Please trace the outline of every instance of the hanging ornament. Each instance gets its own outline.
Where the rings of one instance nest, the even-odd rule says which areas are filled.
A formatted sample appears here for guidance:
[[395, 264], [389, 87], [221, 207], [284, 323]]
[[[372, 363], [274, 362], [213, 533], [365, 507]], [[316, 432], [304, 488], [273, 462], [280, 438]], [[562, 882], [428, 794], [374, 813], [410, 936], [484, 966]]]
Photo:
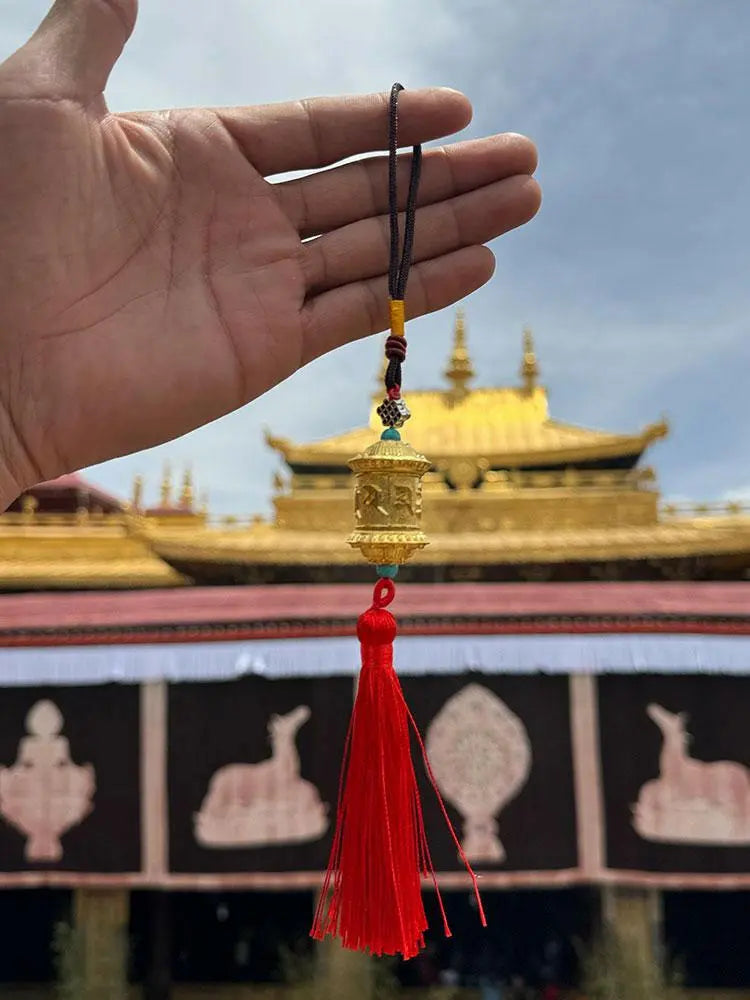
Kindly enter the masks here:
[[339, 937], [345, 948], [413, 958], [423, 946], [427, 922], [421, 894], [423, 878], [431, 880], [436, 892], [446, 936], [450, 931], [430, 856], [411, 751], [412, 734], [421, 752], [427, 773], [460, 856], [472, 880], [482, 926], [486, 923], [476, 879], [447, 815], [415, 721], [408, 708], [392, 661], [397, 622], [387, 608], [394, 597], [398, 567], [429, 543], [420, 526], [422, 507], [422, 478], [432, 464], [402, 439], [399, 430], [411, 416], [402, 395], [402, 366], [406, 358], [404, 298], [411, 259], [422, 147], [413, 147], [402, 251], [400, 245], [397, 190], [398, 98], [403, 87], [396, 83], [391, 90], [389, 141], [390, 264], [389, 271], [390, 333], [386, 340], [385, 396], [377, 411], [385, 428], [380, 438], [349, 462], [355, 474], [355, 528], [348, 540], [376, 569], [378, 576], [371, 607], [360, 616], [357, 627], [363, 662], [344, 752], [335, 833], [329, 864], [311, 934], [318, 941], [330, 935]]

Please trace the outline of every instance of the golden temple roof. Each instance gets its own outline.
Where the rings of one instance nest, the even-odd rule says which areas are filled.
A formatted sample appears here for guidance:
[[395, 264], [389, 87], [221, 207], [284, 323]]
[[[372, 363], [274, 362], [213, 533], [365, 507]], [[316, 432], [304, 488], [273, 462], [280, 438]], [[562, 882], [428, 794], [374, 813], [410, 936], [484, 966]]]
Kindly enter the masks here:
[[[579, 427], [539, 416], [546, 409], [547, 399], [543, 389], [537, 388], [529, 399], [524, 398], [520, 389], [475, 389], [462, 401], [449, 408], [446, 402], [446, 394], [439, 391], [416, 391], [408, 394], [407, 400], [412, 416], [405, 435], [414, 448], [437, 462], [444, 458], [482, 455], [493, 465], [512, 467], [528, 465], [565, 464], [639, 454], [655, 441], [665, 436], [669, 430], [663, 421], [650, 425], [639, 433], [621, 435]], [[352, 456], [367, 447], [382, 428], [374, 406], [369, 425], [310, 444], [297, 445], [286, 439], [267, 435], [267, 441], [290, 465], [345, 465]]]
[[[519, 386], [472, 388], [474, 370], [467, 346], [464, 316], [458, 313], [444, 389], [409, 391], [407, 399], [412, 415], [405, 433], [409, 443], [433, 462], [424, 479], [423, 526], [430, 544], [412, 560], [423, 579], [440, 579], [448, 566], [453, 579], [492, 579], [493, 567], [507, 567], [522, 579], [581, 578], [574, 566], [587, 563], [590, 577], [607, 580], [621, 572], [647, 578], [694, 574], [738, 579], [750, 576], [750, 513], [736, 504], [679, 509], [661, 505], [653, 470], [636, 464], [647, 445], [668, 433], [663, 420], [633, 434], [617, 434], [574, 426], [551, 418], [531, 332], [524, 330]], [[291, 475], [274, 475], [274, 518], [228, 518], [212, 523], [203, 504], [196, 505], [192, 476], [187, 470], [178, 486], [166, 469], [156, 507], [143, 504], [143, 484], [136, 480], [130, 505], [73, 476], [33, 488], [0, 518], [0, 590], [166, 587], [201, 582], [329, 581], [353, 579], [364, 565], [361, 556], [346, 543], [353, 517], [352, 478], [347, 464], [379, 436], [378, 397], [371, 408], [369, 425], [311, 444], [299, 445], [280, 438], [268, 438], [291, 467]]]
[[[182, 586], [190, 582], [157, 554], [151, 544], [146, 525], [163, 523], [162, 516], [145, 517], [140, 503], [142, 484], [138, 477], [134, 485], [134, 502], [130, 504], [94, 486], [76, 473], [37, 485], [15, 501], [8, 512], [0, 515], [0, 590], [108, 589], [155, 588]], [[175, 520], [189, 528], [204, 523], [204, 518], [186, 505], [192, 503], [191, 482], [186, 473], [179, 506], [159, 513], [175, 515], [167, 523]]]
[[0, 590], [113, 588], [118, 589], [179, 586], [189, 582], [156, 553], [135, 517], [115, 513], [83, 517], [74, 515], [12, 514], [0, 515]]
[[[429, 546], [409, 561], [415, 565], [454, 564], [471, 565], [577, 562], [610, 562], [616, 560], [658, 560], [707, 556], [750, 555], [750, 518], [745, 514], [735, 518], [721, 518], [719, 522], [701, 518], [618, 528], [565, 528], [530, 531], [482, 531], [429, 533]], [[262, 565], [353, 565], [362, 563], [361, 555], [343, 543], [341, 532], [291, 530], [271, 524], [213, 529], [189, 538], [179, 538], [174, 534], [154, 537], [155, 548], [166, 559]]]
[[[474, 374], [466, 346], [463, 314], [459, 312], [454, 329], [454, 346], [446, 374], [449, 383], [446, 389], [409, 391], [405, 395], [412, 416], [403, 433], [412, 446], [434, 462], [466, 456], [483, 457], [494, 468], [533, 467], [611, 460], [624, 456], [638, 456], [652, 443], [668, 434], [667, 422], [661, 420], [636, 433], [618, 434], [580, 427], [550, 418], [546, 389], [537, 383], [539, 371], [530, 330], [524, 330], [524, 348], [521, 372], [523, 385], [516, 387], [469, 388], [467, 383]], [[376, 410], [381, 400], [377, 397], [371, 407], [369, 425], [312, 443], [299, 444], [268, 434], [265, 439], [291, 466], [346, 466], [351, 457], [365, 448], [382, 429]]]

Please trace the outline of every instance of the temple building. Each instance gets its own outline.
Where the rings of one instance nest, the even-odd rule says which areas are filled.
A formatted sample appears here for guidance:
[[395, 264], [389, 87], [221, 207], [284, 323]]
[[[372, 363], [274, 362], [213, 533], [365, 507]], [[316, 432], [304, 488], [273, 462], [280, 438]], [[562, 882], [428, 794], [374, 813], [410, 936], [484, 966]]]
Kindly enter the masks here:
[[[408, 401], [413, 415], [405, 430], [411, 444], [434, 463], [424, 480], [424, 522], [431, 544], [402, 571], [404, 581], [427, 581], [744, 580], [750, 565], [750, 517], [739, 504], [697, 504], [686, 509], [662, 504], [653, 467], [645, 462], [653, 445], [668, 435], [664, 419], [630, 433], [614, 433], [578, 427], [551, 417], [530, 330], [524, 332], [519, 385], [507, 387], [473, 387], [475, 375], [467, 345], [464, 316], [459, 311], [443, 389], [409, 391]], [[380, 427], [374, 397], [368, 425], [321, 441], [299, 444], [269, 433], [266, 438], [285, 466], [274, 478], [273, 518], [229, 519], [217, 524], [195, 500], [189, 472], [174, 497], [168, 469], [155, 507], [144, 506], [142, 482], [136, 480], [130, 504], [109, 496], [72, 475], [29, 491], [0, 522], [0, 590], [120, 587], [124, 588], [248, 584], [366, 582], [371, 574], [356, 550], [341, 544], [351, 523], [351, 474], [347, 462], [370, 443]]]
[[[518, 383], [504, 387], [478, 387], [460, 311], [441, 389], [409, 391], [410, 418], [404, 437], [432, 463], [424, 479], [424, 526], [430, 542], [399, 575], [397, 662], [407, 700], [426, 743], [451, 822], [480, 878], [490, 927], [480, 930], [465, 872], [427, 780], [422, 789], [430, 848], [454, 936], [442, 937], [434, 893], [424, 893], [433, 931], [424, 957], [389, 970], [405, 990], [454, 982], [470, 996], [486, 971], [575, 991], [581, 975], [574, 943], [601, 926], [614, 928], [633, 953], [658, 967], [666, 954], [682, 961], [691, 996], [750, 998], [750, 971], [744, 931], [750, 898], [750, 515], [740, 504], [665, 505], [649, 460], [668, 430], [663, 419], [627, 434], [585, 429], [551, 418], [531, 332], [524, 331]], [[267, 442], [279, 455], [271, 516], [213, 518], [189, 471], [165, 473], [156, 497], [139, 478], [128, 500], [109, 495], [76, 473], [32, 488], [0, 516], [0, 920], [7, 936], [0, 954], [0, 984], [25, 984], [19, 995], [44, 1000], [53, 997], [51, 942], [65, 923], [63, 966], [82, 1000], [122, 1000], [127, 978], [149, 1000], [255, 997], [257, 985], [289, 981], [289, 967], [324, 969], [317, 995], [375, 997], [371, 966], [328, 946], [312, 947], [307, 934], [329, 854], [342, 754], [358, 668], [357, 617], [371, 601], [372, 571], [344, 541], [352, 526], [352, 475], [347, 464], [379, 435], [375, 398], [368, 425], [304, 445], [268, 433]]]

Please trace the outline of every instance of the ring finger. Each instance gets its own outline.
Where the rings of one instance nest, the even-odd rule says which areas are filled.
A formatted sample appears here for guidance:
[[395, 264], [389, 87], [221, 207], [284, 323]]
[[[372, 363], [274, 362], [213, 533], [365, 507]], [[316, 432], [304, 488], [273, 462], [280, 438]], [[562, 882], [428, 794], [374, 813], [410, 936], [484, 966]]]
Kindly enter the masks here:
[[[427, 260], [470, 246], [486, 243], [498, 236], [527, 222], [537, 211], [540, 201], [539, 186], [529, 175], [521, 174], [419, 209], [416, 218], [413, 258], [415, 262]], [[303, 244], [303, 258], [309, 297], [342, 285], [375, 277], [387, 272], [389, 263], [389, 219], [385, 215], [362, 220]]]

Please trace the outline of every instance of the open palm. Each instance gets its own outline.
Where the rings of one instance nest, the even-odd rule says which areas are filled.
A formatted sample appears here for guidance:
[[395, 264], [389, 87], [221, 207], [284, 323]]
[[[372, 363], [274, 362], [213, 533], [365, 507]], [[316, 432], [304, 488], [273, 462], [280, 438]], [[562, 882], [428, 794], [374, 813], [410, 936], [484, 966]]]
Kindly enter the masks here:
[[[370, 157], [274, 185], [265, 178], [285, 172], [320, 168], [385, 145], [387, 95], [317, 100], [263, 107], [111, 115], [102, 96], [107, 77], [135, 22], [135, 0], [59, 0], [31, 41], [0, 67], [0, 474], [0, 507], [33, 482], [170, 439], [248, 402], [321, 353], [387, 327], [387, 161]], [[426, 152], [407, 309], [410, 316], [445, 307], [486, 282], [494, 261], [483, 243], [533, 217], [539, 203], [533, 144], [519, 136], [507, 135]], [[401, 142], [411, 145], [455, 132], [467, 124], [471, 113], [467, 99], [452, 90], [404, 92], [401, 105]]]

